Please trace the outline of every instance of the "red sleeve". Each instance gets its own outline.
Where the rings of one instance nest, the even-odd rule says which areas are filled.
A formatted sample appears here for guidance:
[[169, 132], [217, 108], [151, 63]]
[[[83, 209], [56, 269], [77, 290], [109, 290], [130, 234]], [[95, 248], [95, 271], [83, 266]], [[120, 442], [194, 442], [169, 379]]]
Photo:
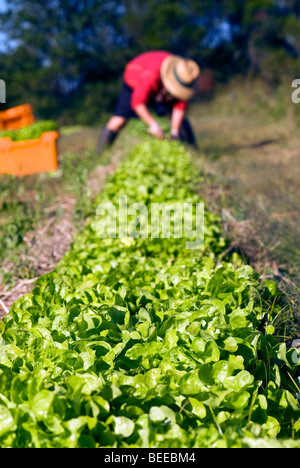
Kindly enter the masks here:
[[173, 108], [176, 109], [186, 111], [188, 107], [188, 103], [185, 101], [178, 101], [174, 104]]
[[131, 106], [134, 110], [138, 105], [143, 104], [147, 104], [151, 95], [154, 91], [153, 86], [153, 82], [154, 81], [149, 78], [144, 78], [141, 82], [134, 90], [132, 94], [131, 102]]

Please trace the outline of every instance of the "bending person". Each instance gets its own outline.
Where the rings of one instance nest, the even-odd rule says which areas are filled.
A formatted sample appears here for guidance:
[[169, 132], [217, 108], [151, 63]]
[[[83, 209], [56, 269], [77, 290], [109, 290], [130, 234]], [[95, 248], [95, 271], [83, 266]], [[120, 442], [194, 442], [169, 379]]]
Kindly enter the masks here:
[[101, 153], [104, 148], [113, 142], [128, 120], [132, 118], [139, 118], [147, 124], [149, 133], [160, 139], [166, 138], [164, 132], [148, 108], [153, 107], [157, 115], [161, 116], [169, 114], [171, 118], [171, 138], [186, 142], [192, 145], [196, 145], [196, 140], [191, 126], [186, 117], [188, 102], [194, 96], [196, 82], [200, 74], [200, 69], [196, 62], [162, 51], [156, 51], [142, 54], [130, 61], [125, 70], [122, 84], [114, 114], [104, 128], [100, 137], [98, 145], [98, 152]]

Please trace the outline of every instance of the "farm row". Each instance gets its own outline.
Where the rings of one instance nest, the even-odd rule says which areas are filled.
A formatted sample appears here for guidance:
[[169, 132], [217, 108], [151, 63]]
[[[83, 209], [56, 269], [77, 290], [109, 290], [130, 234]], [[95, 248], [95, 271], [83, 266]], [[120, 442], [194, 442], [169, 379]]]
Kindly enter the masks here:
[[[204, 243], [199, 249], [186, 249], [187, 238], [99, 238], [96, 210], [101, 203], [110, 202], [117, 206], [120, 195], [126, 195], [129, 204], [138, 203], [150, 207], [156, 203], [201, 203], [195, 187], [201, 182], [185, 148], [176, 142], [158, 142], [146, 137], [120, 166], [95, 201], [94, 215], [54, 271], [40, 278], [32, 294], [24, 296], [13, 305], [9, 315], [0, 325], [0, 447], [9, 447], [300, 447], [299, 379], [297, 373], [298, 353], [276, 339], [271, 319], [281, 311], [281, 298], [274, 282], [261, 284], [251, 268], [235, 256], [220, 260], [226, 246], [219, 217], [207, 211], [204, 216]], [[268, 325], [263, 320], [268, 310], [269, 316]]]

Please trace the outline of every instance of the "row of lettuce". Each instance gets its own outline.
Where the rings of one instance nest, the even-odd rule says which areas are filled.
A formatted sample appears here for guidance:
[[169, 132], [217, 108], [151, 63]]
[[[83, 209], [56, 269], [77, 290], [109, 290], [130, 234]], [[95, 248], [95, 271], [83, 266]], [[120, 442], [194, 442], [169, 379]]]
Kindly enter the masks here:
[[185, 148], [177, 142], [159, 142], [145, 138], [119, 167], [95, 202], [94, 215], [76, 238], [70, 249], [54, 271], [42, 277], [33, 293], [23, 297], [13, 305], [9, 315], [0, 325], [0, 447], [164, 447], [168, 448], [229, 447], [300, 447], [300, 414], [298, 402], [298, 352], [275, 339], [271, 324], [261, 329], [260, 324], [270, 305], [274, 314], [280, 311], [280, 301], [276, 299], [278, 291], [273, 283], [261, 284], [251, 268], [235, 256], [221, 261], [221, 254], [227, 247], [219, 217], [205, 210], [204, 243], [196, 249], [187, 249], [186, 238], [139, 237], [101, 238], [96, 207], [109, 202], [118, 205], [120, 197], [125, 195], [129, 205], [135, 203], [150, 208], [157, 203], [196, 204], [202, 201], [196, 191], [201, 181]]

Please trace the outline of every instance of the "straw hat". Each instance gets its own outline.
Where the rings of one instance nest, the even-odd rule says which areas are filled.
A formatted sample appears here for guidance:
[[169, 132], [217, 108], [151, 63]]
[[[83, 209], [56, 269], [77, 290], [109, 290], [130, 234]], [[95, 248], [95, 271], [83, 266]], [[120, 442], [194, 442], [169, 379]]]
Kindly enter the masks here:
[[171, 95], [180, 100], [189, 100], [195, 95], [195, 83], [200, 74], [200, 69], [196, 62], [192, 60], [173, 55], [170, 55], [163, 61], [161, 69], [161, 78], [164, 86]]

